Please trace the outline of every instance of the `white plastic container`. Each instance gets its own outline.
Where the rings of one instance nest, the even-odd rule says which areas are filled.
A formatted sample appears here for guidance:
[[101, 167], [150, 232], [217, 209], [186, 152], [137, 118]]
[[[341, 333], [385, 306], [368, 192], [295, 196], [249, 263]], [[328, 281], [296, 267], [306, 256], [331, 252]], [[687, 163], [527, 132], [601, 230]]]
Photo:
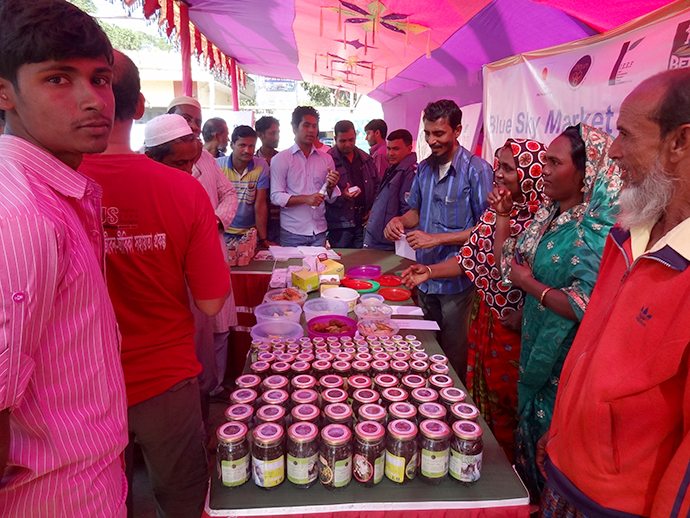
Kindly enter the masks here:
[[287, 321], [299, 323], [302, 312], [302, 309], [299, 304], [290, 302], [265, 302], [255, 308], [254, 314], [258, 325], [265, 322], [287, 322]]
[[348, 303], [349, 307], [349, 311], [353, 311], [356, 303], [359, 297], [359, 293], [351, 288], [343, 287], [337, 287], [335, 288], [331, 288], [324, 291], [321, 296], [324, 298], [340, 299]]
[[371, 319], [384, 320], [391, 318], [393, 311], [392, 307], [386, 304], [376, 303], [361, 303], [356, 305], [354, 310], [359, 320]]
[[338, 315], [347, 316], [349, 310], [349, 306], [348, 302], [334, 298], [315, 298], [306, 301], [303, 307], [306, 322], [308, 322], [315, 317], [323, 315]]
[[360, 295], [360, 302], [363, 304], [367, 304], [384, 303], [385, 301], [384, 297], [376, 293], [368, 293]]
[[251, 338], [254, 340], [260, 340], [264, 343], [271, 343], [272, 340], [277, 338], [283, 340], [290, 338], [298, 339], [304, 336], [304, 330], [300, 323], [281, 321], [283, 322], [265, 322], [261, 324], [257, 324], [253, 326], [250, 332]]
[[[263, 302], [293, 302], [303, 306], [308, 297], [307, 293], [300, 289], [292, 287], [294, 288], [281, 288], [269, 290], [264, 297]], [[287, 294], [295, 294], [300, 297], [288, 300], [284, 298]]]

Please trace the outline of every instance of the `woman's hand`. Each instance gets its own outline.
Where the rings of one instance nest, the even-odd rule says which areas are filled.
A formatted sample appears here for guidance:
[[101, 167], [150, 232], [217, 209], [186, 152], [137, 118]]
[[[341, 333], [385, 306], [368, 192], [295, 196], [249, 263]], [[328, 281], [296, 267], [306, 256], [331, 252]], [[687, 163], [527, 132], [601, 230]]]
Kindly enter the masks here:
[[523, 308], [512, 311], [504, 317], [500, 317], [500, 321], [502, 326], [506, 329], [513, 332], [517, 333], [521, 332], [522, 319], [523, 315]]
[[429, 270], [425, 265], [418, 264], [414, 264], [406, 269], [402, 273], [402, 279], [405, 286], [411, 289], [425, 281], [429, 279], [430, 275]]
[[513, 285], [519, 288], [524, 289], [527, 281], [533, 278], [532, 271], [530, 267], [526, 265], [519, 265], [514, 257], [511, 264], [511, 270], [509, 276], [509, 278]]
[[505, 186], [499, 186], [501, 187], [496, 187], [488, 194], [487, 200], [494, 210], [499, 213], [508, 213], [512, 210], [513, 202], [511, 193]]

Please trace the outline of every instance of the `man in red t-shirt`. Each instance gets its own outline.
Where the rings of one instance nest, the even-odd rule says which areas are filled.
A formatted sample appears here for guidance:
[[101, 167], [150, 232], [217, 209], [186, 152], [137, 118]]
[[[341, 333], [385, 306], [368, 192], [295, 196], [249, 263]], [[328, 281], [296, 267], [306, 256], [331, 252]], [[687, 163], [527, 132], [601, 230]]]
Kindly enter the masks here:
[[[215, 216], [208, 197], [200, 183], [188, 174], [158, 163], [143, 155], [133, 153], [129, 146], [131, 124], [144, 113], [144, 100], [140, 92], [138, 69], [128, 58], [116, 51], [114, 64], [115, 122], [108, 147], [103, 155], [86, 155], [80, 170], [103, 186], [102, 218], [105, 232], [108, 286], [122, 336], [122, 360], [128, 399], [130, 450], [134, 439], [141, 445], [147, 465], [159, 516], [201, 516], [205, 496], [207, 465], [202, 439], [203, 431], [197, 376], [201, 370], [194, 348], [194, 327], [187, 294], [187, 284], [198, 308], [209, 316], [220, 312], [229, 290], [229, 272], [221, 251]], [[183, 139], [192, 132], [182, 117], [165, 115], [179, 118], [178, 125], [160, 124], [154, 118], [146, 136], [148, 145], [172, 135]], [[168, 135], [150, 135], [157, 126], [167, 128]]]

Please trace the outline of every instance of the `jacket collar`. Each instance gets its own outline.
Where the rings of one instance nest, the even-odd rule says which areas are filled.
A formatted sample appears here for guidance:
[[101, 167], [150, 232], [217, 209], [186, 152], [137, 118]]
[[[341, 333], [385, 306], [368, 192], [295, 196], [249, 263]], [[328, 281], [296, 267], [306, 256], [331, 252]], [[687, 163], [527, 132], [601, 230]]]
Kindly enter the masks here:
[[[678, 239], [672, 239], [670, 242], [655, 251], [650, 252], [643, 255], [645, 257], [656, 260], [669, 267], [679, 271], [685, 271], [690, 265], [690, 246], [686, 243]], [[611, 237], [623, 253], [631, 259], [631, 255], [624, 246], [624, 243], [629, 240], [631, 236], [630, 232], [616, 225], [611, 229], [610, 233]]]

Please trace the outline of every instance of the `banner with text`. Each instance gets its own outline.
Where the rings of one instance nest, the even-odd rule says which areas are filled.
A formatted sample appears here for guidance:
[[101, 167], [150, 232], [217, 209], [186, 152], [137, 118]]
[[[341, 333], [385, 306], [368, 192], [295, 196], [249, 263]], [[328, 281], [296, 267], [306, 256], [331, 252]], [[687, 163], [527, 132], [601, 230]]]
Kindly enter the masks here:
[[510, 57], [484, 67], [484, 158], [490, 160], [495, 150], [503, 145], [507, 138], [531, 138], [548, 144], [567, 127], [582, 122], [617, 135], [616, 122], [622, 101], [641, 81], [654, 74], [669, 69], [690, 67], [690, 0], [681, 0], [606, 33], [556, 47]]

